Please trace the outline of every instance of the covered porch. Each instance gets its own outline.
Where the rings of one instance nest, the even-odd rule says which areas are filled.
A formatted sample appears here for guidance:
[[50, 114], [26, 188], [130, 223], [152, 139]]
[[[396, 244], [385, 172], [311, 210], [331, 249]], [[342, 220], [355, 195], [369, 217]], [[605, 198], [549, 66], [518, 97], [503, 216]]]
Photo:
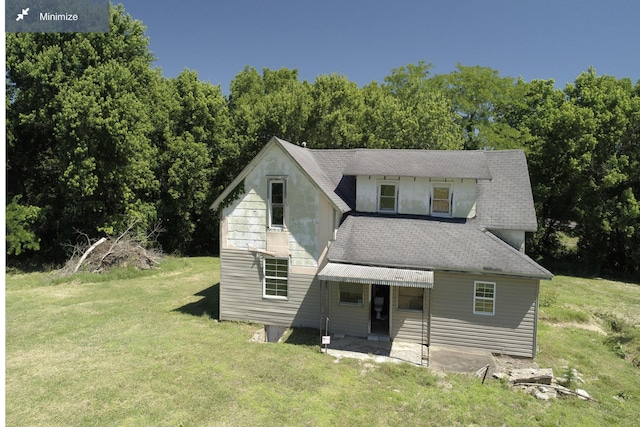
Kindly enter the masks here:
[[434, 280], [432, 271], [351, 264], [335, 263], [329, 262], [318, 274], [321, 284], [321, 311], [325, 329], [330, 333], [338, 337], [349, 336], [367, 338], [373, 341], [388, 342], [394, 340], [401, 342], [409, 342], [428, 346], [430, 342], [430, 295]]

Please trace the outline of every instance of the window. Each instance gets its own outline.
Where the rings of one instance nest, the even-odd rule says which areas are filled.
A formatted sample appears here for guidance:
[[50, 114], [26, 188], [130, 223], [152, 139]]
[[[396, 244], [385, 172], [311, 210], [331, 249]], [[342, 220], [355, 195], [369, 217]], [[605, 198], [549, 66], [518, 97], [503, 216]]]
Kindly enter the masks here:
[[398, 309], [405, 310], [415, 310], [422, 311], [423, 307], [424, 288], [402, 287], [398, 287]]
[[432, 215], [451, 216], [451, 187], [447, 185], [434, 185], [433, 188], [431, 210]]
[[396, 212], [396, 184], [379, 183], [379, 189], [378, 210], [386, 212]]
[[286, 192], [285, 179], [273, 179], [269, 181], [269, 228], [285, 228], [285, 208]]
[[263, 296], [267, 298], [277, 298], [286, 299], [288, 296], [288, 258], [265, 258], [264, 263]]
[[341, 304], [345, 304], [356, 305], [363, 306], [363, 284], [347, 283], [339, 283], [339, 293], [340, 297], [339, 302]]
[[474, 306], [473, 313], [475, 314], [494, 315], [495, 311], [495, 283], [489, 282], [483, 282], [475, 281], [474, 298]]

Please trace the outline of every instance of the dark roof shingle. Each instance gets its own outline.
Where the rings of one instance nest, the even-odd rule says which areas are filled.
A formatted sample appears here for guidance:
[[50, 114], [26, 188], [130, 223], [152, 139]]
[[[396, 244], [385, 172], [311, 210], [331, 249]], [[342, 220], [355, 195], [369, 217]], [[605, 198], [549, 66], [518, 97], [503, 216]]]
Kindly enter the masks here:
[[438, 178], [460, 178], [491, 179], [492, 176], [483, 151], [441, 150], [374, 149], [356, 149], [355, 154], [344, 170], [344, 175], [373, 175], [423, 177]]
[[328, 254], [329, 262], [336, 262], [380, 266], [468, 272], [477, 272], [549, 279], [552, 274], [527, 256], [505, 243], [489, 232], [477, 226], [474, 222], [410, 218], [400, 216], [364, 215], [349, 215], [338, 230], [337, 239], [331, 244]]
[[478, 181], [477, 188], [477, 214], [476, 218], [479, 224], [489, 229], [503, 229], [529, 231], [537, 231], [537, 221], [526, 158], [523, 150], [500, 150], [498, 151], [486, 151], [486, 157], [493, 177], [492, 181]]

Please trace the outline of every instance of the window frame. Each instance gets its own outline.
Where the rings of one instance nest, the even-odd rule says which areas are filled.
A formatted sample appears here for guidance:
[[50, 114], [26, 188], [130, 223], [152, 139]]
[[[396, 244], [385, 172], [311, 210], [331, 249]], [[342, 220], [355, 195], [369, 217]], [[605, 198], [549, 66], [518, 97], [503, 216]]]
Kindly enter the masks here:
[[[287, 217], [286, 213], [287, 193], [286, 177], [270, 177], [268, 180], [268, 229], [277, 229], [281, 230], [286, 229]], [[273, 198], [273, 184], [282, 184], [282, 203], [274, 203]], [[273, 211], [276, 206], [282, 208], [282, 224], [274, 224], [273, 220], [274, 216]]]
[[[452, 202], [453, 198], [453, 184], [444, 182], [438, 182], [436, 183], [432, 183], [431, 188], [431, 194], [430, 213], [432, 216], [447, 217], [453, 217], [453, 206]], [[436, 188], [448, 188], [448, 202], [449, 210], [447, 213], [434, 211], [434, 200], [442, 201], [446, 199], [435, 199], [435, 192]]]
[[[398, 183], [385, 181], [379, 181], [377, 187], [377, 211], [381, 213], [398, 213]], [[394, 202], [394, 206], [393, 209], [383, 208], [381, 206], [382, 197], [386, 198], [390, 198], [390, 196], [382, 196], [382, 186], [392, 186], [394, 189], [394, 194], [393, 198]]]
[[[345, 305], [357, 307], [362, 307], [364, 303], [364, 297], [365, 293], [364, 288], [365, 285], [357, 283], [343, 282], [339, 282], [338, 287], [338, 303], [341, 305]], [[359, 302], [343, 301], [342, 298], [343, 291], [342, 286], [344, 285], [355, 287], [359, 287], [360, 291], [360, 295]], [[354, 292], [349, 292], [352, 293]]]
[[[262, 284], [263, 294], [263, 298], [267, 299], [271, 299], [288, 300], [288, 278], [290, 269], [290, 265], [289, 258], [287, 257], [278, 258], [274, 257], [265, 257], [262, 262], [263, 272]], [[267, 293], [267, 289], [268, 281], [272, 280], [275, 281], [281, 281], [284, 279], [286, 288], [285, 295], [277, 295], [278, 291], [278, 283], [275, 289], [276, 295], [270, 294]], [[275, 268], [276, 275], [267, 275], [267, 265], [268, 261], [276, 261]], [[286, 276], [279, 276], [278, 273], [279, 272], [278, 265], [278, 261], [286, 261]]]
[[[486, 315], [491, 316], [495, 315], [497, 286], [496, 287], [496, 282], [493, 282], [478, 280], [474, 282], [473, 314], [482, 315]], [[479, 285], [485, 286], [486, 285], [492, 285], [492, 297], [482, 296], [478, 296], [478, 289]], [[484, 310], [481, 311], [477, 309], [477, 303], [481, 301], [491, 301], [491, 306], [492, 310], [491, 312]]]
[[[423, 312], [424, 308], [425, 289], [420, 287], [414, 287], [398, 286], [398, 292], [396, 300], [396, 306], [397, 310], [401, 311], [418, 312]], [[401, 293], [402, 290], [417, 290], [422, 290], [422, 294], [421, 301], [422, 301], [421, 308], [417, 309], [418, 308], [405, 307], [401, 307], [401, 302], [402, 298]], [[418, 298], [415, 296], [408, 296], [411, 298]]]

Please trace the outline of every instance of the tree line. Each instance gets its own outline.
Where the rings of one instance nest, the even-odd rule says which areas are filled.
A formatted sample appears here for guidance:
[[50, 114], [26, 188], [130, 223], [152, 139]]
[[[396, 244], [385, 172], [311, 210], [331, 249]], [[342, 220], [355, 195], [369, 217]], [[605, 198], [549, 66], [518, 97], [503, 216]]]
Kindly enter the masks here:
[[[14, 258], [38, 256], [55, 263], [65, 258], [63, 245], [74, 240], [76, 232], [114, 234], [133, 226], [141, 234], [157, 223], [165, 230], [159, 239], [165, 251], [186, 254], [217, 253], [218, 224], [208, 206], [273, 135], [314, 148], [522, 149], [526, 150], [540, 229], [528, 239], [528, 253], [550, 259], [567, 257], [590, 268], [590, 273], [617, 272], [638, 276], [640, 269], [640, 84], [587, 70], [563, 89], [556, 89], [553, 80], [526, 81], [500, 75], [495, 69], [460, 65], [450, 74], [434, 75], [428, 62], [420, 62], [396, 68], [382, 81], [360, 87], [341, 74], [319, 75], [313, 82], [301, 81], [296, 69], [263, 70], [247, 67], [234, 77], [227, 96], [216, 86], [200, 81], [195, 71], [185, 70], [175, 78], [165, 78], [154, 65], [142, 23], [130, 17], [120, 5], [112, 7], [110, 33], [23, 33], [6, 35], [7, 183], [6, 232], [8, 257]], [[565, 241], [577, 242], [573, 249]]]

